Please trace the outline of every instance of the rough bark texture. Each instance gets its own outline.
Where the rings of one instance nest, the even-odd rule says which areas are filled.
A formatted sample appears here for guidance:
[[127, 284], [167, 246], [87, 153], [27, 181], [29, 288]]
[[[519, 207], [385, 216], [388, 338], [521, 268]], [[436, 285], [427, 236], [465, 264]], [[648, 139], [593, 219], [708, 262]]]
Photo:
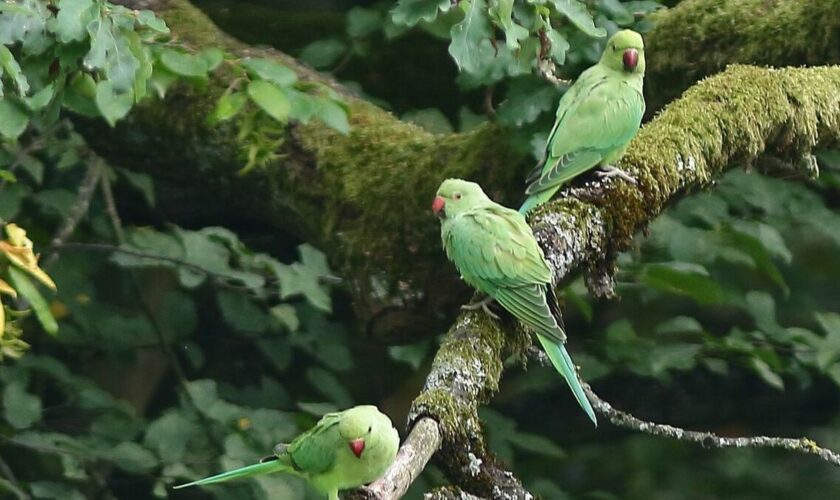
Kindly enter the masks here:
[[[449, 175], [477, 179], [500, 201], [516, 202], [526, 159], [510, 150], [499, 127], [489, 125], [467, 134], [431, 135], [375, 107], [350, 97], [352, 133], [345, 137], [316, 123], [264, 133], [284, 140], [280, 158], [270, 166], [242, 177], [235, 174], [242, 164], [236, 124], [209, 128], [204, 119], [226, 82], [222, 74], [205, 90], [179, 88], [162, 101], [144, 106], [112, 132], [89, 123], [86, 134], [102, 154], [121, 159], [119, 163], [210, 191], [232, 209], [298, 234], [325, 250], [340, 273], [351, 279], [357, 314], [375, 332], [411, 334], [441, 331], [441, 320], [464, 296], [451, 286], [456, 275], [440, 253], [437, 223], [428, 215], [428, 202], [438, 183]], [[620, 165], [638, 180], [636, 187], [619, 180], [582, 179], [535, 213], [531, 222], [560, 283], [581, 270], [590, 270], [593, 293], [610, 296], [612, 256], [628, 246], [634, 234], [680, 194], [706, 186], [726, 168], [751, 165], [769, 156], [795, 165], [814, 148], [840, 146], [840, 71], [838, 67], [775, 70], [735, 65], [691, 88], [642, 129]], [[805, 2], [695, 0], [658, 15], [659, 26], [648, 35], [649, 87], [663, 93], [655, 103], [667, 102], [674, 94], [662, 89], [680, 89], [734, 61], [783, 64], [822, 63], [838, 60], [838, 0]], [[498, 390], [504, 359], [530, 345], [530, 339], [508, 319], [496, 323], [480, 313], [462, 313], [451, 327], [437, 355], [423, 391], [413, 404], [409, 426], [426, 416], [436, 421], [443, 441], [436, 460], [450, 478], [470, 494], [489, 497], [529, 498], [530, 494], [492, 457], [485, 444], [476, 410]], [[200, 46], [221, 43], [242, 54], [244, 47], [218, 36], [211, 24], [182, 0], [151, 1], [185, 42]], [[275, 51], [260, 54], [280, 58], [299, 70], [303, 78], [322, 79]], [[435, 498], [465, 498], [462, 491], [444, 490]]]

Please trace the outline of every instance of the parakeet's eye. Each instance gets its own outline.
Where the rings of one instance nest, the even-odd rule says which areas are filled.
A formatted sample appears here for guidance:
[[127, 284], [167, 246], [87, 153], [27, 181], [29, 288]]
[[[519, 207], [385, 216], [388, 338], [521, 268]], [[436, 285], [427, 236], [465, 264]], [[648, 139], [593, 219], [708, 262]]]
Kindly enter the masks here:
[[372, 430], [372, 426], [369, 426], [368, 430], [367, 431], [369, 434]]
[[456, 200], [456, 201], [461, 199], [462, 197], [461, 193], [456, 193], [453, 195], [453, 199]]

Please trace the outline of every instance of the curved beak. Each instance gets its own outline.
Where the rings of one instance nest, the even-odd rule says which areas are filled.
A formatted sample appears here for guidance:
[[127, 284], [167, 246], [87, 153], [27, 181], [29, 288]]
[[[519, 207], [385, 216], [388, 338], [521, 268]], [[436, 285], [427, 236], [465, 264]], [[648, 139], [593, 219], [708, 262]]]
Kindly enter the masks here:
[[364, 439], [360, 438], [359, 439], [353, 440], [348, 443], [351, 450], [356, 457], [360, 459], [361, 455], [365, 448], [365, 443]]
[[436, 196], [433, 201], [432, 206], [432, 210], [435, 215], [439, 216], [445, 207], [445, 199], [439, 196]]
[[634, 70], [638, 63], [639, 54], [637, 49], [631, 48], [624, 51], [623, 56], [623, 62], [625, 70], [630, 71]]

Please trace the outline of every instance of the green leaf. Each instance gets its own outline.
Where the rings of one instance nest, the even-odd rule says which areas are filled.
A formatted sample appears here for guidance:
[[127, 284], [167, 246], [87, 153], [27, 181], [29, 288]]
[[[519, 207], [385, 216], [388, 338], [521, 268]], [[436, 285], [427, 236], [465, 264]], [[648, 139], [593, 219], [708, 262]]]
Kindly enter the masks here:
[[155, 194], [153, 181], [150, 175], [125, 169], [119, 169], [118, 171], [128, 184], [141, 194], [149, 207], [155, 207]]
[[164, 49], [160, 55], [160, 60], [163, 66], [177, 75], [194, 78], [202, 78], [206, 77], [209, 69], [208, 63], [204, 58], [181, 51], [172, 49]]
[[463, 20], [451, 28], [451, 42], [448, 51], [455, 61], [459, 69], [466, 72], [474, 72], [478, 70], [481, 62], [480, 47], [482, 41], [492, 38], [492, 34], [487, 16], [487, 5], [485, 0], [464, 0], [458, 5], [466, 12]]
[[170, 411], [149, 424], [146, 430], [144, 444], [155, 451], [162, 461], [169, 463], [176, 463], [184, 457], [188, 441], [196, 434], [197, 429], [194, 423], [186, 419], [180, 412]]
[[247, 97], [244, 93], [238, 92], [223, 95], [218, 101], [215, 108], [208, 119], [211, 123], [216, 123], [228, 120], [234, 117], [240, 112], [247, 101]]
[[137, 11], [137, 19], [140, 24], [153, 30], [163, 34], [168, 34], [170, 30], [162, 19], [158, 18], [152, 11], [146, 10]]
[[87, 25], [87, 30], [90, 37], [90, 50], [84, 59], [83, 64], [89, 68], [102, 69], [106, 68], [109, 53], [113, 53], [116, 43], [112, 29], [112, 22], [110, 17], [104, 17], [95, 19]]
[[595, 38], [603, 38], [606, 34], [606, 30], [595, 26], [593, 18], [587, 9], [584, 3], [578, 0], [549, 0], [558, 12], [566, 16], [576, 27], [589, 36]]
[[220, 310], [226, 323], [239, 332], [254, 333], [260, 333], [266, 331], [269, 326], [269, 318], [267, 313], [253, 301], [250, 297], [245, 294], [222, 289], [217, 292], [217, 298]]
[[224, 52], [218, 48], [212, 47], [203, 50], [197, 55], [204, 60], [206, 64], [207, 70], [211, 72], [215, 70], [224, 59]]
[[642, 281], [649, 286], [662, 290], [688, 295], [702, 304], [720, 303], [726, 300], [726, 293], [718, 283], [710, 277], [703, 267], [695, 265], [691, 266], [675, 263], [646, 265], [642, 275]]
[[570, 47], [570, 45], [566, 38], [558, 31], [552, 28], [550, 28], [547, 33], [551, 45], [550, 54], [553, 59], [559, 64], [561, 65], [565, 64], [566, 54]]
[[750, 365], [759, 376], [769, 385], [779, 390], [784, 390], [784, 383], [781, 377], [775, 372], [774, 372], [766, 362], [757, 358], [750, 358]]
[[347, 33], [352, 38], [362, 38], [369, 35], [374, 32], [382, 26], [382, 17], [379, 11], [373, 9], [369, 9], [358, 7], [353, 7], [347, 14]]
[[391, 18], [395, 25], [413, 26], [421, 21], [432, 22], [437, 16], [439, 11], [447, 11], [451, 5], [451, 0], [399, 0], [397, 4], [391, 13]]
[[25, 75], [24, 75], [20, 66], [8, 48], [4, 45], [0, 45], [0, 67], [11, 77], [17, 88], [20, 96], [25, 96], [29, 90], [29, 84]]
[[529, 35], [529, 31], [515, 22], [512, 17], [513, 11], [514, 0], [490, 0], [490, 8], [489, 13], [491, 18], [501, 27], [505, 34], [505, 40], [508, 47], [514, 50], [518, 49], [520, 40], [526, 39]]
[[281, 88], [272, 83], [262, 80], [253, 81], [248, 85], [247, 92], [253, 102], [270, 116], [281, 123], [285, 123], [288, 118], [290, 110], [290, 104], [285, 94]]
[[298, 247], [301, 257], [301, 261], [290, 265], [276, 264], [275, 269], [280, 285], [282, 300], [298, 295], [304, 296], [311, 305], [325, 312], [331, 312], [331, 299], [327, 289], [320, 281], [322, 277], [330, 274], [324, 254], [308, 244], [304, 244]]
[[288, 304], [280, 304], [271, 308], [269, 311], [272, 317], [278, 320], [282, 324], [291, 332], [297, 331], [300, 325], [295, 308]]
[[836, 363], [840, 358], [840, 314], [834, 313], [816, 313], [815, 318], [827, 336], [818, 340], [813, 346], [816, 352], [816, 363], [819, 368], [824, 371], [828, 370], [830, 366]]
[[320, 367], [313, 367], [306, 370], [306, 378], [315, 389], [341, 408], [352, 406], [353, 402], [351, 395], [334, 374]]
[[349, 134], [350, 128], [348, 120], [347, 112], [345, 108], [334, 100], [326, 98], [321, 98], [314, 101], [314, 105], [313, 116], [320, 120], [330, 127], [345, 135]]
[[53, 26], [53, 30], [56, 34], [62, 43], [67, 44], [73, 41], [83, 41], [87, 34], [86, 27], [93, 19], [97, 12], [93, 7], [93, 0], [61, 0], [58, 4], [59, 10]]
[[98, 117], [100, 114], [95, 101], [96, 89], [96, 83], [91, 75], [83, 73], [77, 73], [75, 77], [71, 80], [70, 85], [65, 89], [63, 105], [72, 111], [90, 117]]
[[56, 334], [58, 330], [58, 325], [50, 310], [48, 303], [28, 277], [25, 272], [11, 265], [8, 269], [10, 277], [15, 289], [29, 302], [33, 309], [37, 318], [46, 332], [52, 335]]
[[39, 111], [48, 105], [51, 101], [55, 94], [55, 83], [50, 83], [30, 97], [25, 97], [24, 102], [31, 111]]
[[519, 127], [525, 124], [534, 122], [544, 113], [555, 108], [558, 101], [558, 91], [551, 85], [534, 77], [521, 77], [510, 82], [505, 100], [499, 106], [497, 112], [500, 121], [504, 124]]
[[313, 42], [306, 46], [301, 52], [299, 56], [300, 60], [318, 69], [325, 69], [336, 64], [339, 58], [347, 52], [348, 48], [345, 42], [334, 38], [329, 38]]
[[118, 444], [113, 448], [102, 455], [112, 462], [118, 467], [128, 472], [142, 474], [150, 471], [158, 465], [158, 461], [152, 453], [135, 442], [126, 441]]
[[23, 107], [16, 102], [8, 98], [0, 98], [0, 135], [8, 139], [16, 140], [23, 132], [28, 124], [29, 118]]
[[96, 87], [96, 92], [95, 101], [98, 109], [107, 122], [113, 127], [118, 121], [127, 115], [134, 103], [133, 95], [130, 89], [125, 91], [117, 91], [111, 81], [107, 80], [103, 80], [98, 83]]
[[30, 484], [30, 489], [33, 497], [39, 499], [70, 500], [85, 500], [85, 496], [77, 489], [70, 484], [51, 481], [37, 481]]
[[297, 75], [289, 68], [270, 59], [258, 58], [248, 58], [241, 61], [248, 72], [260, 78], [284, 87], [294, 84], [297, 80]]
[[36, 396], [26, 392], [23, 383], [19, 381], [8, 383], [3, 394], [3, 402], [5, 418], [15, 429], [25, 429], [30, 427], [41, 419], [42, 407], [40, 399]]

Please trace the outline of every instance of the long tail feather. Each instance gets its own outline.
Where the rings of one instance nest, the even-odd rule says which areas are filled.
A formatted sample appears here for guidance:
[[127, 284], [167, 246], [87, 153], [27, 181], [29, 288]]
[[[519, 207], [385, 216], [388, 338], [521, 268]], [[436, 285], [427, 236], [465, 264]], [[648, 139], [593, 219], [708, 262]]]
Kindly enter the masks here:
[[546, 337], [538, 334], [537, 336], [552, 364], [559, 373], [564, 377], [572, 391], [577, 401], [586, 413], [595, 426], [597, 426], [597, 419], [593, 409], [580, 384], [575, 366], [564, 345]]
[[271, 461], [258, 463], [222, 473], [188, 483], [175, 486], [174, 489], [178, 489], [198, 485], [205, 485], [228, 481], [228, 480], [239, 479], [269, 473], [287, 470], [288, 466], [276, 459]]

